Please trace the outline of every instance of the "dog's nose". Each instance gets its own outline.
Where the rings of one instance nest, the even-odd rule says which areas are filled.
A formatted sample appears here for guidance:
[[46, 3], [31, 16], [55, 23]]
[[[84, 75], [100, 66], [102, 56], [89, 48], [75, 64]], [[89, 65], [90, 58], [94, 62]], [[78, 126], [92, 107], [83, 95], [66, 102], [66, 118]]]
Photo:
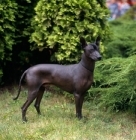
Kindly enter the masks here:
[[102, 58], [103, 57], [98, 57], [98, 60], [101, 60]]

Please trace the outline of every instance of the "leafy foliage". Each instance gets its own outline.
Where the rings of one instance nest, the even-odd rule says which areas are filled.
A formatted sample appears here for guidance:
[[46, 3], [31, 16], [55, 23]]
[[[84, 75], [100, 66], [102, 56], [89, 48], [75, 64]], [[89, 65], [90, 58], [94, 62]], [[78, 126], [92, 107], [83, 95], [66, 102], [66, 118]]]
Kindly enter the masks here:
[[133, 7], [127, 14], [117, 20], [110, 22], [110, 28], [111, 34], [110, 38], [105, 41], [104, 43], [105, 49], [104, 54], [106, 58], [115, 57], [126, 57], [131, 56], [135, 54], [136, 54], [136, 34], [135, 36], [136, 30], [136, 23], [134, 19], [133, 21], [133, 13], [134, 15]]
[[34, 31], [31, 37], [30, 41], [36, 44], [32, 48], [32, 49], [36, 49], [37, 47], [41, 50], [46, 47], [54, 48], [58, 51], [56, 51], [55, 56], [59, 62], [60, 61], [64, 60], [63, 61], [67, 62], [67, 61], [71, 62], [79, 60], [78, 59], [79, 51], [80, 50], [76, 48], [78, 45], [79, 39], [79, 35], [83, 35], [86, 36], [87, 40], [92, 42], [96, 36], [100, 35], [101, 36], [106, 36], [108, 32], [108, 27], [106, 21], [107, 13], [108, 15], [107, 9], [105, 6], [105, 0], [103, 0], [100, 2], [96, 0], [85, 0], [87, 1], [81, 0], [56, 0], [52, 1], [46, 0], [40, 0], [35, 8], [35, 10], [36, 14], [32, 22], [32, 26], [34, 26]]
[[96, 80], [94, 84], [94, 88], [90, 89], [88, 98], [95, 98], [99, 105], [107, 108], [111, 110], [115, 109], [117, 111], [122, 110], [126, 110], [130, 109], [134, 111], [136, 114], [136, 61], [135, 63], [136, 57], [136, 38], [135, 34], [136, 30], [135, 25], [136, 27], [136, 23], [134, 19], [134, 14], [133, 7], [131, 10], [122, 17], [114, 21], [110, 22], [110, 25], [109, 25], [111, 33], [110, 38], [105, 41], [104, 43], [105, 49], [104, 54], [104, 58], [110, 58], [97, 63], [96, 68], [96, 74], [95, 78]]
[[2, 69], [3, 64], [4, 65], [6, 65], [6, 61], [7, 61], [11, 60], [12, 50], [12, 45], [15, 44], [14, 38], [15, 36], [15, 15], [17, 11], [16, 12], [17, 8], [17, 5], [14, 0], [10, 1], [12, 0], [4, 0], [0, 1], [0, 37], [1, 35], [0, 44], [0, 80], [3, 74]]
[[[21, 1], [16, 0], [18, 8], [16, 16], [16, 39], [17, 43], [21, 42], [22, 44], [22, 39], [27, 38], [28, 41], [29, 39], [29, 37], [32, 31], [31, 23], [31, 19], [34, 15], [34, 8], [38, 0], [19, 0]], [[17, 22], [18, 21], [20, 22]]]
[[[27, 58], [31, 57], [30, 48], [29, 37], [32, 31], [31, 30], [31, 19], [34, 14], [34, 8], [38, 0], [33, 0], [32, 4], [31, 1], [32, 0], [19, 0], [21, 1], [15, 0], [12, 1], [8, 0], [2, 0], [0, 3], [0, 18], [1, 16], [0, 23], [0, 33], [1, 37], [0, 44], [0, 83], [1, 81], [1, 76], [4, 82], [5, 81], [7, 82], [11, 77], [15, 78], [16, 75], [17, 77], [17, 69], [18, 71], [24, 67], [29, 62]], [[9, 72], [9, 67], [10, 69], [11, 74], [12, 73], [12, 77], [11, 75]], [[10, 80], [13, 81], [13, 80], [14, 79]]]
[[[16, 16], [15, 28], [16, 26], [15, 39], [16, 43], [13, 47], [13, 51], [12, 60], [14, 64], [14, 66], [21, 67], [21, 70], [25, 65], [26, 64], [27, 66], [29, 62], [30, 64], [30, 59], [32, 55], [32, 51], [31, 53], [30, 48], [29, 38], [32, 32], [31, 21], [31, 20], [34, 15], [34, 8], [38, 0], [20, 0], [16, 0], [18, 8]], [[18, 67], [17, 69], [19, 69]], [[17, 60], [19, 61], [16, 61]]]
[[103, 106], [111, 110], [116, 109], [116, 111], [123, 110], [132, 109], [135, 113], [136, 111], [136, 60], [136, 55], [133, 56], [128, 58], [113, 58], [102, 61], [97, 63], [96, 68], [95, 77], [96, 81], [94, 83], [93, 89], [92, 87], [89, 91], [89, 97], [93, 97], [94, 98], [98, 97], [97, 100], [100, 106], [102, 105]]

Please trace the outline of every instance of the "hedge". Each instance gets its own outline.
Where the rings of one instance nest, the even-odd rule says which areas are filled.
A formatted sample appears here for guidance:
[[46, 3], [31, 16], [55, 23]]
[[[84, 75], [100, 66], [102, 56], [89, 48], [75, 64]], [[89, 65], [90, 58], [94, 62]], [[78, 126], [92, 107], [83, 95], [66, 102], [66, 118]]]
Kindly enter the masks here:
[[84, 36], [89, 42], [93, 42], [98, 35], [99, 35], [103, 38], [107, 36], [109, 30], [107, 21], [108, 11], [105, 5], [105, 0], [97, 1], [99, 0], [85, 0], [87, 1], [81, 0], [56, 0], [52, 1], [46, 0], [40, 0], [35, 8], [35, 10], [36, 14], [32, 22], [32, 26], [34, 27], [34, 31], [32, 34], [30, 41], [36, 45], [31, 47], [34, 49], [39, 48], [39, 50], [43, 50], [45, 48], [52, 48], [56, 50], [54, 57], [56, 59], [59, 61], [66, 63], [67, 62], [74, 62], [78, 60], [80, 55], [79, 38], [79, 36]]
[[136, 55], [133, 55], [133, 56], [126, 58], [122, 58], [116, 57], [104, 60], [97, 63], [95, 71], [95, 79], [93, 87], [89, 91], [88, 98], [90, 98], [97, 102], [99, 106], [106, 108], [110, 110], [114, 110], [118, 111], [123, 110], [129, 110], [129, 109], [136, 113], [136, 60]]

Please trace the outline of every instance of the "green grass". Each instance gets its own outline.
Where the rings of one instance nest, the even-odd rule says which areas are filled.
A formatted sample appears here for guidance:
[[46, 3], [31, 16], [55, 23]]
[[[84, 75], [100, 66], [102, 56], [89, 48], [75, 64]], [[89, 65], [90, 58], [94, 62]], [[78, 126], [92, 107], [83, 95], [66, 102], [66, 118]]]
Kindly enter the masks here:
[[1, 92], [0, 97], [1, 101], [0, 102], [0, 140], [135, 140], [136, 136], [136, 121], [135, 116], [133, 116], [128, 113], [111, 113], [100, 110], [96, 105], [91, 102], [85, 102], [83, 108], [83, 115], [86, 117], [79, 121], [79, 120], [75, 118], [75, 106], [73, 101], [66, 99], [66, 97], [57, 94], [45, 93], [43, 99], [41, 103], [41, 109], [42, 115], [38, 116], [35, 109], [32, 104], [28, 109], [27, 114], [28, 123], [23, 123], [21, 119], [21, 110], [20, 108], [25, 101], [27, 95], [25, 92], [21, 92], [20, 98], [16, 101], [12, 101], [13, 94], [16, 95], [16, 90], [9, 91], [11, 92], [5, 91]]

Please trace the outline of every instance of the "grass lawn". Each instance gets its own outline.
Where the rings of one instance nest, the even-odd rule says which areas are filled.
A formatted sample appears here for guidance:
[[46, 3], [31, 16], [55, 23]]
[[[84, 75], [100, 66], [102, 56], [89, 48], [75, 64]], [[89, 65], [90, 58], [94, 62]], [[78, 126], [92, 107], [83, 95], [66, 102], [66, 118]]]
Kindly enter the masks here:
[[25, 92], [21, 92], [19, 99], [16, 101], [12, 101], [13, 94], [17, 94], [16, 90], [9, 91], [11, 92], [5, 91], [1, 92], [0, 95], [0, 140], [136, 140], [136, 120], [135, 116], [131, 115], [128, 113], [111, 113], [100, 110], [96, 105], [91, 102], [85, 102], [83, 108], [83, 115], [86, 117], [79, 121], [79, 120], [75, 118], [75, 108], [74, 101], [67, 100], [65, 96], [62, 96], [58, 94], [45, 93], [41, 103], [41, 109], [42, 115], [38, 116], [35, 109], [33, 105], [28, 108], [27, 115], [28, 123], [23, 123], [21, 119], [21, 110], [20, 108], [25, 101], [27, 95]]

